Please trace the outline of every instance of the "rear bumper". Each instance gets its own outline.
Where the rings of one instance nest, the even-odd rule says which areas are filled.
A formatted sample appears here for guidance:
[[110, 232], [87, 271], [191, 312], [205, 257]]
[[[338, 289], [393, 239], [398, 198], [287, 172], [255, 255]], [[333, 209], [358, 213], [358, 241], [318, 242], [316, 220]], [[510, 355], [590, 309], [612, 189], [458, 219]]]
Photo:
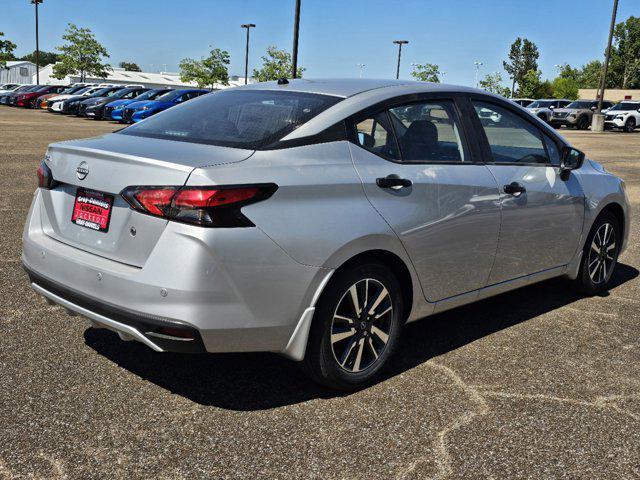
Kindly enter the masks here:
[[170, 222], [142, 267], [134, 267], [90, 253], [54, 239], [45, 232], [41, 217], [41, 193], [37, 190], [24, 230], [22, 261], [30, 275], [34, 289], [49, 299], [114, 330], [125, 333], [146, 344], [150, 342], [164, 350], [176, 350], [173, 344], [166, 345], [146, 333], [160, 325], [190, 328], [197, 331], [205, 352], [285, 351], [303, 314], [313, 303], [316, 292], [330, 270], [302, 265], [296, 262], [258, 228], [208, 229]]

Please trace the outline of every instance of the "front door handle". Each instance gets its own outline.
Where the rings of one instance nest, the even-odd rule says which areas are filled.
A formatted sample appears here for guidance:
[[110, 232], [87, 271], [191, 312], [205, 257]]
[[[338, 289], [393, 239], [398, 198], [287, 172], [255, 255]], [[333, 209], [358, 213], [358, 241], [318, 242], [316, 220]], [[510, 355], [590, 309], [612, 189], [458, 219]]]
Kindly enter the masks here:
[[376, 184], [381, 188], [390, 188], [396, 190], [402, 188], [410, 187], [412, 184], [411, 180], [407, 179], [401, 178], [397, 175], [391, 174], [386, 177], [376, 178]]
[[513, 182], [503, 187], [504, 193], [515, 196], [519, 196], [521, 194], [526, 192], [526, 188], [524, 186], [517, 182]]

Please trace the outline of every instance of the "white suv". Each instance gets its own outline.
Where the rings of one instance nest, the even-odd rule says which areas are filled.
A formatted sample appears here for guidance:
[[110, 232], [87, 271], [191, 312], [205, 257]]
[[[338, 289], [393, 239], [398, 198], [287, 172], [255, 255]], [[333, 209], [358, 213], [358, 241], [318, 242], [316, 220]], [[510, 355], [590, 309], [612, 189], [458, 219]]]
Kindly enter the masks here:
[[605, 120], [605, 127], [612, 128], [617, 128], [629, 133], [633, 132], [640, 124], [640, 101], [622, 101], [602, 113], [606, 113]]

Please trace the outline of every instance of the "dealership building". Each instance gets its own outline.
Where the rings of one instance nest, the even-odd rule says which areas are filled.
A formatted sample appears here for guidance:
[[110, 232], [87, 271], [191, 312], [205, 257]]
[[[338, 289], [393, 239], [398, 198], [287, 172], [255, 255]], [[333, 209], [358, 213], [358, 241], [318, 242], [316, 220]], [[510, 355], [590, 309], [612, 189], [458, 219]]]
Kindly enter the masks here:
[[[617, 102], [625, 100], [640, 100], [640, 89], [605, 89], [604, 101], [605, 100]], [[579, 89], [578, 97], [581, 99], [597, 99], [599, 94], [599, 89]]]
[[36, 72], [36, 66], [34, 63], [27, 61], [7, 61], [5, 67], [0, 69], [0, 84], [7, 83], [28, 84], [32, 83], [32, 78]]
[[[148, 88], [193, 88], [197, 87], [196, 83], [182, 81], [178, 73], [162, 72], [136, 72], [130, 71], [120, 68], [112, 68], [105, 77], [97, 77], [87, 76], [84, 80], [85, 83], [105, 83], [117, 85], [142, 85]], [[81, 82], [80, 75], [71, 75], [60, 80], [53, 77], [53, 64], [44, 67], [40, 71], [40, 84], [64, 84], [62, 85]], [[228, 86], [220, 85], [216, 85], [214, 89], [222, 89], [244, 84], [244, 77], [232, 76], [230, 78]], [[31, 81], [35, 84], [35, 70]]]

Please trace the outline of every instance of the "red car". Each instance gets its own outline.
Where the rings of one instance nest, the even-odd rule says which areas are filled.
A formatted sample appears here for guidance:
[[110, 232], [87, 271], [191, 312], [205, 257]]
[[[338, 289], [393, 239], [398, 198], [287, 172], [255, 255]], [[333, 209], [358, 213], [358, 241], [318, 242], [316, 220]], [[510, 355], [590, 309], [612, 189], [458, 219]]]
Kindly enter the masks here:
[[37, 103], [37, 99], [42, 96], [48, 94], [57, 94], [68, 88], [67, 86], [57, 85], [46, 85], [41, 88], [31, 92], [26, 92], [21, 94], [16, 97], [15, 105], [19, 107], [30, 108], [35, 108]]

